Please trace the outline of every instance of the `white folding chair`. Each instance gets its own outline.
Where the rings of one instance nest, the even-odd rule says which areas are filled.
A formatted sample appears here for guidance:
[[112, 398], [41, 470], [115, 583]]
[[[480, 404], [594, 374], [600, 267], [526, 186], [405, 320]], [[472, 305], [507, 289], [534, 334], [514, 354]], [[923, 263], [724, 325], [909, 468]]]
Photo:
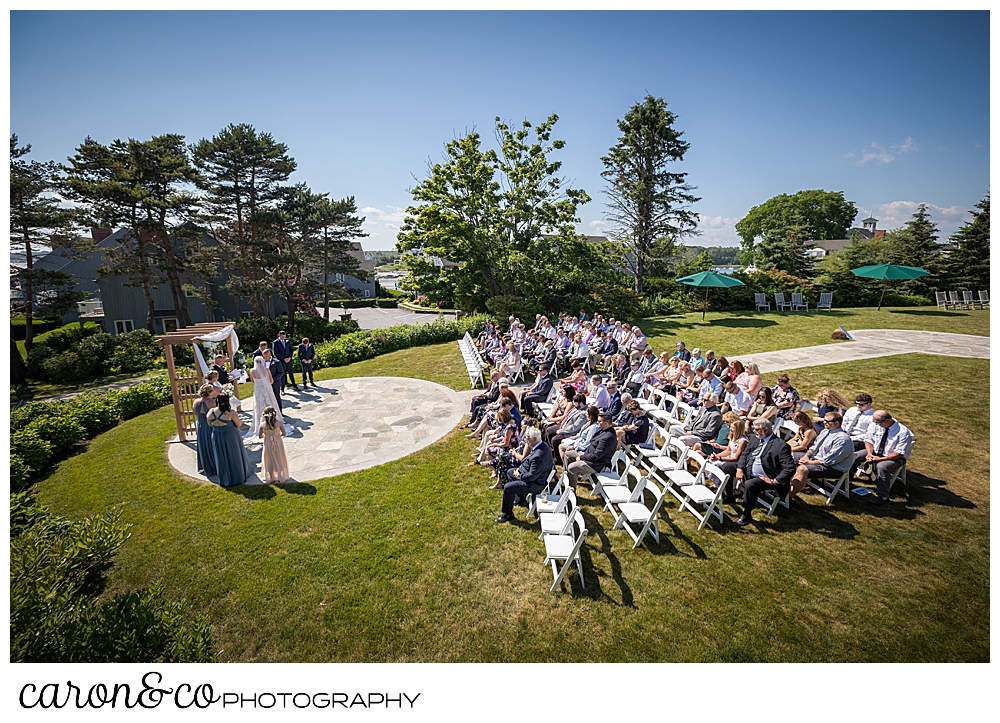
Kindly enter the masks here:
[[849, 499], [851, 490], [850, 485], [850, 468], [836, 478], [807, 478], [806, 484], [811, 488], [826, 497], [828, 505], [833, 503], [837, 495], [841, 494]]
[[538, 411], [542, 418], [547, 417], [555, 405], [554, 399], [557, 393], [556, 384], [553, 384], [546, 401], [534, 404], [535, 407]]
[[771, 304], [767, 301], [765, 293], [754, 293], [755, 299], [756, 311], [761, 311], [762, 309], [771, 310]]
[[574, 492], [571, 488], [564, 492], [563, 498], [565, 503], [561, 511], [553, 512], [543, 512], [539, 514], [539, 518], [541, 531], [539, 537], [541, 540], [545, 535], [556, 534], [567, 534], [572, 521], [573, 513], [577, 506], [577, 500]]
[[[722, 509], [722, 498], [728, 477], [719, 467], [710, 463], [704, 465], [701, 483], [680, 487], [678, 491], [681, 511], [688, 509], [699, 521], [698, 531], [703, 528], [711, 516], [715, 516], [721, 524], [725, 521]], [[717, 486], [714, 490], [705, 483], [710, 479]]]
[[963, 290], [962, 293], [965, 306], [970, 310], [974, 310], [977, 303], [980, 303], [975, 299], [971, 290]]
[[688, 454], [692, 450], [676, 437], [670, 437], [664, 454], [649, 459], [649, 472], [659, 477], [664, 484], [668, 485], [669, 481], [665, 476], [670, 472], [683, 468]]
[[891, 494], [892, 487], [898, 479], [905, 487], [907, 483], [906, 476], [906, 461], [904, 458], [903, 464], [898, 467], [894, 472], [889, 482], [889, 489]]
[[678, 402], [676, 397], [661, 390], [659, 407], [646, 413], [650, 418], [655, 420], [665, 428], [669, 428], [669, 425], [673, 423], [675, 409]]
[[[656, 424], [651, 424], [651, 428], [654, 433], [654, 443], [651, 445], [641, 444], [636, 446], [636, 457], [635, 461], [638, 466], [643, 469], [649, 469], [649, 460], [656, 457], [666, 454], [671, 436], [667, 430]], [[655, 439], [656, 435], [659, 435], [663, 441], [660, 446], [656, 446]]]
[[779, 504], [787, 509], [790, 509], [790, 492], [780, 499], [774, 491], [766, 490], [758, 497], [758, 503], [766, 509], [765, 514], [772, 517]]
[[[549, 592], [555, 592], [570, 568], [571, 564], [575, 563], [580, 578], [581, 588], [585, 588], [580, 551], [583, 545], [587, 531], [581, 511], [577, 508], [573, 517], [573, 524], [576, 529], [576, 535], [546, 535], [544, 539], [546, 556], [543, 564], [551, 565], [554, 581]], [[564, 563], [560, 569], [557, 564], [560, 560]]]
[[989, 290], [980, 290], [978, 293], [981, 307], [984, 308], [989, 306]]
[[601, 491], [601, 495], [605, 502], [604, 510], [609, 511], [617, 523], [619, 516], [615, 509], [615, 505], [641, 501], [643, 493], [648, 477], [644, 475], [635, 466], [630, 466], [626, 471], [625, 483], [620, 485], [603, 487]]
[[957, 309], [965, 307], [963, 301], [959, 299], [958, 291], [947, 291], [948, 295], [949, 301], [953, 307]]
[[943, 309], [948, 310], [952, 307], [945, 292], [937, 291], [935, 295], [938, 310], [939, 309]]
[[807, 311], [808, 311], [808, 303], [804, 301], [801, 293], [791, 293], [791, 306], [793, 311], [801, 309]]
[[674, 424], [683, 426], [687, 421], [690, 415], [694, 413], [695, 409], [690, 405], [684, 402], [678, 401], [675, 406], [673, 416]]
[[787, 442], [789, 440], [795, 437], [799, 430], [798, 424], [788, 419], [783, 419], [775, 430], [777, 432], [780, 438]]
[[640, 406], [648, 415], [652, 411], [661, 409], [664, 392], [647, 384], [643, 386], [649, 393], [648, 399], [636, 398]]
[[[665, 497], [665, 492], [648, 477], [643, 491], [651, 493], [656, 498], [652, 507], [647, 507], [644, 500], [626, 502], [616, 505], [620, 514], [613, 529], [625, 529], [634, 541], [633, 549], [639, 547], [647, 532], [659, 543], [658, 516]], [[632, 527], [642, 525], [640, 530], [637, 534]]]
[[[555, 471], [553, 468], [548, 475], [545, 488], [537, 496], [530, 493], [526, 496], [526, 501], [529, 505], [527, 517], [538, 513], [538, 504], [550, 505], [549, 504], [555, 505], [558, 501], [568, 483], [568, 478], [564, 473], [558, 482], [566, 484], [557, 484], [554, 488], [552, 484], [555, 480]], [[541, 497], [547, 498], [545, 503], [540, 502]]]
[[[687, 453], [682, 463], [674, 469], [666, 471], [662, 475], [668, 480], [665, 489], [670, 491], [678, 500], [682, 500], [683, 496], [678, 490], [682, 487], [703, 484], [703, 478], [705, 473], [706, 459], [701, 453], [692, 448], [688, 448]], [[692, 473], [688, 467], [692, 462], [698, 465], [696, 472]]]
[[777, 292], [774, 294], [775, 300], [775, 307], [777, 311], [791, 310], [791, 303], [787, 302], [784, 297], [784, 293]]
[[617, 486], [625, 483], [628, 470], [631, 465], [623, 450], [619, 449], [614, 454], [609, 465], [609, 469], [590, 476], [593, 484], [593, 492], [598, 495], [602, 494], [602, 489], [606, 486]]
[[508, 378], [511, 386], [512, 385], [519, 381], [524, 383], [523, 359], [519, 358], [517, 365], [508, 369]]
[[817, 307], [817, 311], [825, 309], [832, 312], [832, 300], [833, 292], [828, 292], [826, 293], [821, 293]]

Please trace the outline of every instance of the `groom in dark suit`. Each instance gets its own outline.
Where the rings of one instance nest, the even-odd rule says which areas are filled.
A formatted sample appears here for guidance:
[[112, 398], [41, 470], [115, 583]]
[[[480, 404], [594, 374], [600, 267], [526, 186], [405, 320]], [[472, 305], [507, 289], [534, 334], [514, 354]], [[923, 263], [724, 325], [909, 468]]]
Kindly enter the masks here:
[[280, 394], [280, 387], [284, 371], [284, 367], [279, 359], [274, 358], [270, 349], [264, 349], [262, 355], [269, 371], [272, 377], [272, 389], [277, 402], [279, 411], [282, 410], [282, 400]]
[[769, 420], [759, 419], [753, 422], [753, 435], [738, 462], [736, 478], [744, 483], [744, 508], [741, 516], [733, 523], [739, 528], [752, 522], [752, 512], [761, 493], [771, 491], [781, 498], [785, 497], [790, 491], [790, 482], [797, 467], [788, 444], [773, 433], [773, 425]]
[[293, 388], [299, 392], [299, 388], [294, 378], [292, 362], [292, 344], [286, 337], [286, 332], [282, 330], [278, 332], [278, 337], [272, 344], [272, 348], [274, 356], [282, 365], [284, 372], [281, 379], [281, 389], [283, 394], [285, 387], [285, 376], [287, 375]]

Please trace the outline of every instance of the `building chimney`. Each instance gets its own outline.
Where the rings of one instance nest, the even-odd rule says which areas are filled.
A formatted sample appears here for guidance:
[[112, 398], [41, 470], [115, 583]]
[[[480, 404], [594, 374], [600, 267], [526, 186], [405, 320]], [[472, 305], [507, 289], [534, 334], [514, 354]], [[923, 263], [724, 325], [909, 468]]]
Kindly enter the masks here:
[[885, 230], [875, 230], [874, 233], [874, 238], [876, 238], [881, 239], [885, 237]]
[[92, 237], [95, 243], [99, 243], [109, 237], [113, 233], [112, 229], [96, 228], [91, 228]]

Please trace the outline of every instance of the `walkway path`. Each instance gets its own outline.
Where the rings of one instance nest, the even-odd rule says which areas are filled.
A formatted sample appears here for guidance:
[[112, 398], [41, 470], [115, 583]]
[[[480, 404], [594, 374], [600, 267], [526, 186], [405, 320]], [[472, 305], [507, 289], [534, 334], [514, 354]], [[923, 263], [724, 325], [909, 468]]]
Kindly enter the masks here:
[[[468, 403], [462, 395], [438, 384], [416, 379], [389, 377], [366, 377], [330, 380], [297, 392], [290, 389], [282, 399], [286, 423], [296, 429], [284, 440], [293, 481], [303, 482], [360, 470], [404, 457], [435, 442], [453, 429], [468, 410]], [[207, 483], [208, 479], [198, 474], [194, 439], [181, 443], [176, 436], [169, 444], [168, 457], [171, 464], [182, 473]], [[251, 461], [260, 474], [261, 444], [257, 440], [247, 446]], [[245, 423], [251, 420], [253, 397], [244, 400], [241, 417]], [[262, 484], [260, 476], [253, 476], [247, 484]]]
[[869, 329], [849, 332], [855, 341], [850, 341], [738, 356], [741, 363], [756, 362], [763, 373], [910, 353], [919, 353], [970, 358], [990, 358], [990, 338], [972, 335], [908, 330]]

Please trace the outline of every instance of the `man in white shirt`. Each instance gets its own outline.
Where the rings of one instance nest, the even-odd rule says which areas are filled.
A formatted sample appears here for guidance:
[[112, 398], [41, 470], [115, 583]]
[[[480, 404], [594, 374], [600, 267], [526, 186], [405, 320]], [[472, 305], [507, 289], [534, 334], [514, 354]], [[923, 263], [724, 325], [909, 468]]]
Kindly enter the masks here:
[[741, 417], [745, 417], [753, 404], [753, 399], [733, 381], [729, 381], [725, 386], [725, 396], [724, 401], [729, 411], [734, 411]]
[[875, 410], [864, 441], [865, 449], [855, 452], [854, 468], [867, 461], [875, 463], [876, 473], [876, 493], [870, 501], [872, 504], [883, 505], [889, 502], [890, 487], [889, 482], [896, 470], [906, 462], [912, 450], [913, 436], [911, 432], [897, 421], [885, 410]]
[[610, 394], [601, 375], [594, 374], [591, 378], [592, 385], [590, 394], [587, 398], [588, 405], [596, 407], [602, 411], [607, 411], [610, 404], [611, 398]]
[[845, 412], [842, 425], [845, 432], [851, 437], [855, 451], [865, 450], [864, 440], [874, 414], [872, 397], [866, 393], [859, 393], [855, 398], [856, 405]]

